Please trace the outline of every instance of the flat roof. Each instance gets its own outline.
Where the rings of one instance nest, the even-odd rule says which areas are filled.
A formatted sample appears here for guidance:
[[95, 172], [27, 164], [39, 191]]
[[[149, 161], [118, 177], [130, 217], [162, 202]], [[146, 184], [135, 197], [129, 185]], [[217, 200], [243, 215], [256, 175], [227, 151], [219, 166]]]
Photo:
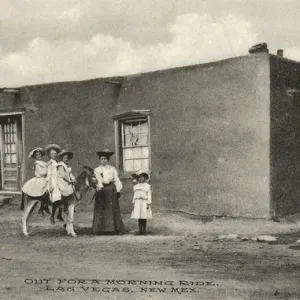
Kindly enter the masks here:
[[8, 94], [10, 89], [12, 93], [13, 92], [21, 88], [30, 87], [44, 86], [53, 84], [66, 83], [87, 82], [97, 80], [103, 80], [107, 83], [114, 84], [121, 84], [124, 79], [129, 78], [135, 77], [143, 75], [148, 75], [158, 73], [163, 73], [173, 71], [194, 69], [195, 68], [202, 68], [218, 65], [231, 60], [239, 60], [247, 58], [261, 56], [265, 56], [272, 57], [277, 59], [286, 61], [296, 63], [300, 65], [300, 62], [284, 57], [264, 52], [260, 52], [262, 53], [257, 53], [249, 54], [241, 56], [232, 57], [224, 59], [205, 63], [190, 65], [181, 66], [170, 68], [162, 69], [151, 71], [137, 73], [125, 75], [119, 75], [107, 77], [96, 77], [87, 79], [79, 80], [72, 80], [43, 83], [28, 85], [24, 85], [17, 88], [0, 88], [0, 93], [7, 92]]

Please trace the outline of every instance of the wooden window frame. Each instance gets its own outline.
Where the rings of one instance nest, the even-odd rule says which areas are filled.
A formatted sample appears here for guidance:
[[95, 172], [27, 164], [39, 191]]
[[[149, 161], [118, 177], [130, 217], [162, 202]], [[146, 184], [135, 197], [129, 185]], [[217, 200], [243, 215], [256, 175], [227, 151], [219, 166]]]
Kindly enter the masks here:
[[125, 172], [123, 164], [123, 153], [120, 153], [123, 151], [122, 144], [122, 124], [126, 121], [135, 121], [141, 119], [147, 120], [148, 130], [148, 135], [149, 167], [149, 172], [151, 172], [151, 122], [150, 118], [151, 110], [132, 110], [125, 113], [120, 114], [113, 117], [114, 122], [115, 136], [115, 141], [116, 163], [116, 168], [121, 177], [130, 177], [131, 172]]

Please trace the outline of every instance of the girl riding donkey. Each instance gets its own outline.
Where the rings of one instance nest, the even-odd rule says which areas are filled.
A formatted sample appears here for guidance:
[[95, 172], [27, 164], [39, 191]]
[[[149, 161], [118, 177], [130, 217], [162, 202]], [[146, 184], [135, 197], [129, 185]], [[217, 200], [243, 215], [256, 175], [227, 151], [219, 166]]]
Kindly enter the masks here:
[[69, 202], [74, 202], [75, 182], [76, 180], [74, 176], [71, 172], [71, 168], [68, 163], [73, 157], [73, 152], [65, 150], [62, 150], [58, 155], [58, 157], [61, 161], [56, 165], [57, 173], [56, 180], [56, 184], [59, 191], [61, 201], [57, 202], [57, 201], [53, 202], [53, 208], [51, 216], [51, 223], [53, 224], [55, 223], [54, 219], [54, 215], [56, 210], [58, 206], [64, 205], [64, 212], [68, 215], [68, 206]]
[[41, 205], [39, 210], [39, 214], [43, 214], [44, 209], [49, 215], [50, 213], [48, 206], [48, 202], [49, 200], [47, 192], [48, 183], [47, 174], [47, 169], [50, 164], [50, 162], [47, 163], [42, 160], [42, 158], [45, 154], [44, 148], [38, 147], [34, 149], [29, 153], [29, 158], [36, 159], [33, 168], [35, 173], [35, 177], [27, 181], [22, 188], [23, 193], [27, 195], [32, 198], [37, 198], [41, 199]]
[[[57, 158], [58, 154], [62, 151], [60, 146], [55, 144], [51, 144], [45, 147], [45, 149], [46, 153], [49, 158], [49, 162], [47, 174], [48, 184], [48, 189], [50, 200], [52, 203], [61, 199], [61, 193], [57, 185], [57, 168], [58, 162]], [[64, 220], [62, 216], [62, 210], [60, 207], [58, 212], [57, 219], [63, 222]]]

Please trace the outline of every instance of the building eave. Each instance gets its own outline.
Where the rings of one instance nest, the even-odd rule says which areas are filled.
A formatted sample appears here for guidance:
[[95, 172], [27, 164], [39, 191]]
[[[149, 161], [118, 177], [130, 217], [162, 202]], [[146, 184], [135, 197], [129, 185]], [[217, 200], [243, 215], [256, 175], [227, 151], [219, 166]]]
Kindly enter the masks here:
[[0, 88], [0, 93], [7, 94], [11, 94], [9, 93], [15, 94], [19, 94], [19, 92], [20, 92], [18, 88]]

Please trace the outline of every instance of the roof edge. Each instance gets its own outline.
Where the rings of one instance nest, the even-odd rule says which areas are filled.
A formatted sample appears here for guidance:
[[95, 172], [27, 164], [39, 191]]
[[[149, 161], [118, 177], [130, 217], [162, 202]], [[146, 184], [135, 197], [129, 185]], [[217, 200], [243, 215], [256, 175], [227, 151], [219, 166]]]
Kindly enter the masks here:
[[[56, 84], [67, 84], [89, 82], [97, 80], [102, 80], [108, 84], [112, 84], [121, 85], [124, 79], [144, 75], [159, 73], [174, 71], [182, 69], [182, 70], [186, 70], [199, 67], [204, 67], [217, 64], [220, 64], [227, 61], [240, 59], [245, 58], [261, 56], [268, 56], [268, 57], [272, 56], [279, 57], [268, 53], [252, 53], [254, 54], [249, 54], [233, 57], [231, 57], [224, 59], [198, 64], [180, 66], [169, 68], [162, 69], [151, 71], [136, 73], [125, 75], [120, 75], [105, 77], [97, 77], [81, 80], [58, 81], [43, 83], [28, 85], [24, 85], [15, 89], [20, 89], [28, 87], [34, 87], [51, 85]], [[287, 59], [285, 57], [279, 59]]]

